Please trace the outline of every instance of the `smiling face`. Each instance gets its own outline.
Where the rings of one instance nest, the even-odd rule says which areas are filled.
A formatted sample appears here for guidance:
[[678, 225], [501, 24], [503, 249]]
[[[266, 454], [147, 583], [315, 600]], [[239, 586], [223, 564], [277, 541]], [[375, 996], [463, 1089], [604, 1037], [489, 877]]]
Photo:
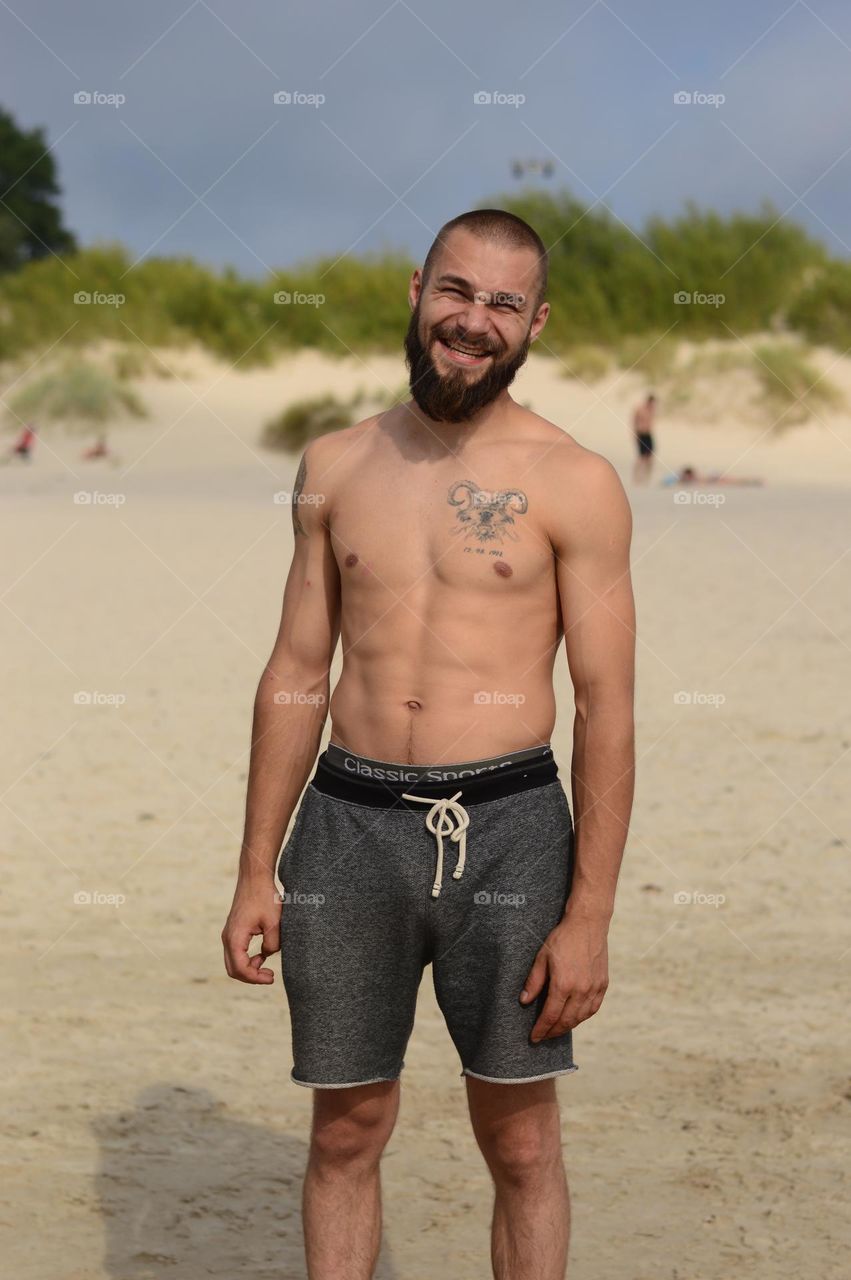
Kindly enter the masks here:
[[411, 394], [424, 414], [436, 421], [460, 422], [469, 420], [507, 388], [526, 359], [530, 345], [544, 326], [549, 312], [549, 304], [535, 305], [540, 281], [538, 258], [533, 249], [509, 247], [481, 238], [460, 227], [449, 233], [424, 283], [419, 269], [413, 273], [409, 297], [413, 312], [404, 344], [410, 373]]

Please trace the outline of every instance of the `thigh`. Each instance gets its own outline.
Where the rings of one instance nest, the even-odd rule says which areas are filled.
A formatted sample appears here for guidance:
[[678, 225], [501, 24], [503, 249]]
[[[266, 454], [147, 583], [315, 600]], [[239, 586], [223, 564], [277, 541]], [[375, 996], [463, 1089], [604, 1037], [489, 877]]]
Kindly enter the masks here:
[[394, 837], [392, 814], [329, 797], [308, 785], [294, 828], [279, 860], [279, 878], [283, 886], [281, 925], [281, 960], [283, 980], [290, 1010], [294, 1064], [291, 1078], [297, 1083], [331, 1089], [398, 1078], [414, 1018], [417, 993], [424, 963], [425, 939], [421, 919], [405, 873], [407, 862]]
[[433, 965], [436, 995], [462, 1062], [462, 1074], [500, 1083], [525, 1083], [575, 1071], [571, 1032], [533, 1045], [529, 1036], [546, 999], [546, 989], [529, 1005], [520, 1004], [520, 993], [539, 948], [563, 915], [573, 875], [573, 829], [568, 802], [560, 780], [544, 787], [470, 808], [471, 823], [467, 835], [467, 865], [462, 880], [449, 883], [443, 912], [438, 923]]

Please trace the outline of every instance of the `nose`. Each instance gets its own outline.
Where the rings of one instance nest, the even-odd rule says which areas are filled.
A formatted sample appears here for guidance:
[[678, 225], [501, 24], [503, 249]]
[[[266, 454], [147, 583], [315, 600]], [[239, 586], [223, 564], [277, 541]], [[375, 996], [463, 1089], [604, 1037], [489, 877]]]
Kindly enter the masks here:
[[465, 337], [482, 339], [488, 335], [490, 328], [490, 322], [487, 305], [483, 302], [470, 301], [466, 303], [457, 316], [457, 323], [461, 332]]

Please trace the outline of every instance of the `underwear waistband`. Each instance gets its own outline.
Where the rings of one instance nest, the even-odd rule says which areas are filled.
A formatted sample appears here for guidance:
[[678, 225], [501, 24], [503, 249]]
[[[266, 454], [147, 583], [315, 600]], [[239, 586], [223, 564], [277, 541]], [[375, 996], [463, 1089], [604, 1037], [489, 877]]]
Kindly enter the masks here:
[[423, 765], [381, 761], [359, 756], [332, 743], [319, 757], [311, 784], [318, 790], [329, 795], [374, 807], [420, 809], [417, 803], [406, 798], [405, 793], [416, 792], [421, 799], [438, 798], [461, 791], [464, 805], [481, 803], [504, 796], [546, 785], [558, 780], [558, 769], [549, 744], [521, 750], [482, 760], [443, 765]]

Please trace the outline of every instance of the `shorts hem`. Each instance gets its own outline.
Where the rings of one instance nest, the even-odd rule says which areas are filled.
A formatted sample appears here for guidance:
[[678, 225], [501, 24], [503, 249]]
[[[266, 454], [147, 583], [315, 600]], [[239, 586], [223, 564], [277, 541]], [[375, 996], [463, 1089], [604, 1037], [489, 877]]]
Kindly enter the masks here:
[[382, 1076], [354, 1082], [347, 1081], [338, 1083], [332, 1082], [315, 1083], [298, 1079], [291, 1071], [290, 1076], [291, 1082], [303, 1087], [319, 1089], [342, 1089], [382, 1082], [394, 1082], [399, 1080], [400, 1075], [389, 1077]]
[[533, 1076], [519, 1078], [493, 1077], [474, 1072], [466, 1068], [462, 1069], [461, 1075], [496, 1083], [509, 1084], [529, 1083], [573, 1073], [579, 1070], [579, 1066], [575, 1064], [569, 1067]]

